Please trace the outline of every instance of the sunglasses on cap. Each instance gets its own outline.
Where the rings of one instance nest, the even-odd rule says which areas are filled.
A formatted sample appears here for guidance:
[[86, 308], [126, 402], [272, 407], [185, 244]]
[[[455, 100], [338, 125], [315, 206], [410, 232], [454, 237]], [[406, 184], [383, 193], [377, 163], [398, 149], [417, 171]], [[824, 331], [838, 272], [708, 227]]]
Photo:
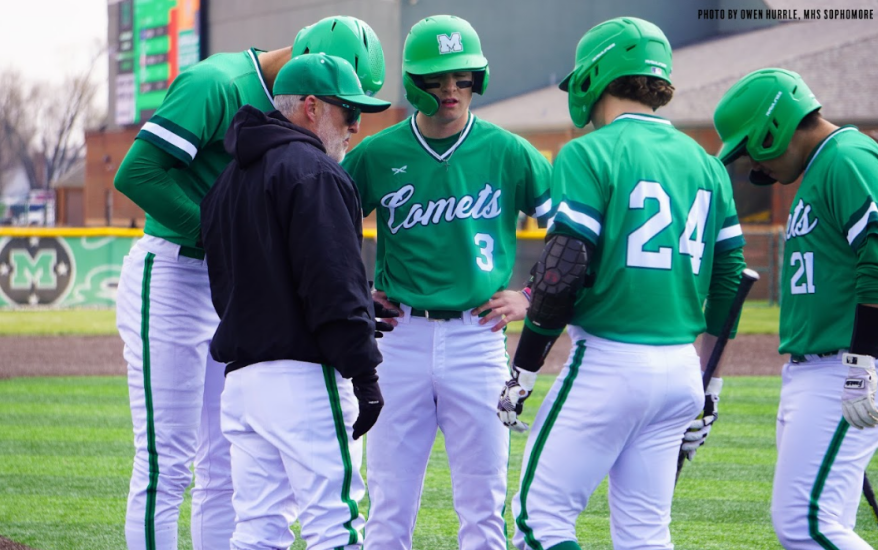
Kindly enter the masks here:
[[359, 120], [362, 112], [360, 108], [351, 105], [342, 101], [337, 98], [324, 96], [315, 96], [326, 103], [340, 107], [345, 111], [345, 123], [348, 125], [352, 125]]

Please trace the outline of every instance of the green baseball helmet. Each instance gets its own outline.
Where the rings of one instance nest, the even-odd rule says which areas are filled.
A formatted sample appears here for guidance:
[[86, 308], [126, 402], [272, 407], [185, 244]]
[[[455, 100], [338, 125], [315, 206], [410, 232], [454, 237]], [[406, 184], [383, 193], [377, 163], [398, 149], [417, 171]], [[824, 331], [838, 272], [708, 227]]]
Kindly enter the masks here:
[[483, 95], [489, 82], [488, 62], [482, 53], [481, 43], [476, 32], [468, 22], [456, 16], [438, 15], [425, 18], [414, 25], [405, 40], [402, 65], [403, 81], [407, 100], [419, 111], [428, 116], [435, 114], [439, 107], [439, 100], [435, 95], [425, 90], [419, 76], [455, 71], [473, 71], [473, 91]]
[[292, 57], [308, 53], [322, 53], [343, 58], [353, 66], [365, 92], [370, 95], [377, 93], [384, 84], [385, 72], [384, 54], [379, 39], [370, 26], [357, 18], [346, 16], [331, 16], [323, 19], [312, 25], [303, 28], [297, 35], [292, 48]]
[[653, 76], [671, 83], [672, 54], [669, 42], [659, 27], [647, 21], [632, 17], [620, 17], [602, 23], [589, 30], [580, 40], [576, 50], [575, 67], [559, 85], [561, 90], [568, 92], [568, 103], [570, 115], [575, 125], [581, 129], [591, 120], [591, 110], [609, 84], [621, 76]]
[[[776, 68], [767, 68], [750, 73], [729, 89], [721, 99], [714, 113], [714, 125], [723, 144], [718, 156], [727, 165], [746, 152], [754, 160], [759, 162], [776, 158], [785, 152], [797, 127], [804, 117], [822, 107], [798, 73]], [[753, 183], [769, 183], [759, 181]]]

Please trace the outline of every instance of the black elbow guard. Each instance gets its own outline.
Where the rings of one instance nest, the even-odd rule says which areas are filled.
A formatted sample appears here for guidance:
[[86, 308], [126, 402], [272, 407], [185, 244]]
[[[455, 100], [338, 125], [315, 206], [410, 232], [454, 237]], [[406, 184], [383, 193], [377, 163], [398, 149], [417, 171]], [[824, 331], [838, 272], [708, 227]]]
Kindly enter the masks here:
[[878, 356], [878, 322], [878, 308], [862, 304], [858, 304], [856, 308], [853, 332], [850, 348], [851, 353], [863, 355], [868, 355], [874, 357]]
[[533, 299], [527, 315], [533, 325], [548, 330], [562, 330], [572, 317], [574, 304], [579, 291], [586, 283], [590, 255], [593, 254], [593, 247], [590, 243], [565, 235], [554, 235], [549, 240], [533, 270]]

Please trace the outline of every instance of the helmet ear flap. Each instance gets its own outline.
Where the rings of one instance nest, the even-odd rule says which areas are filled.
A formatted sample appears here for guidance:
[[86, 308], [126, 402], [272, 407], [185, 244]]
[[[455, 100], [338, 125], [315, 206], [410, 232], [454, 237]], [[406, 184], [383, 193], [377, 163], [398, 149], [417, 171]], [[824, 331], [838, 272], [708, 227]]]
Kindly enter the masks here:
[[405, 72], [403, 75], [403, 82], [407, 100], [420, 112], [428, 116], [434, 115], [439, 110], [439, 101], [437, 96], [428, 92], [419, 86], [411, 74]]
[[568, 88], [568, 103], [569, 113], [573, 122], [576, 127], [581, 128], [588, 124], [590, 120], [593, 103], [592, 99], [593, 95], [591, 87], [591, 81], [590, 68], [584, 67], [574, 72], [569, 81]]
[[473, 91], [483, 96], [488, 86], [489, 80], [489, 67], [487, 66], [481, 71], [473, 71], [473, 80], [474, 82]]

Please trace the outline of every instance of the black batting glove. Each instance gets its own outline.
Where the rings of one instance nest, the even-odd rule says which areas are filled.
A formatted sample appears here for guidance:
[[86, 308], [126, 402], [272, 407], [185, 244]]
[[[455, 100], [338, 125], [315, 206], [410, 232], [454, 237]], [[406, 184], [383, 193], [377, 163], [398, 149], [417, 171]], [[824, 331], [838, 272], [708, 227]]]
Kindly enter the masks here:
[[384, 402], [378, 383], [378, 374], [373, 373], [352, 378], [353, 390], [358, 402], [359, 408], [359, 414], [353, 426], [353, 439], [356, 440], [369, 431], [378, 419], [381, 409], [383, 408]]

